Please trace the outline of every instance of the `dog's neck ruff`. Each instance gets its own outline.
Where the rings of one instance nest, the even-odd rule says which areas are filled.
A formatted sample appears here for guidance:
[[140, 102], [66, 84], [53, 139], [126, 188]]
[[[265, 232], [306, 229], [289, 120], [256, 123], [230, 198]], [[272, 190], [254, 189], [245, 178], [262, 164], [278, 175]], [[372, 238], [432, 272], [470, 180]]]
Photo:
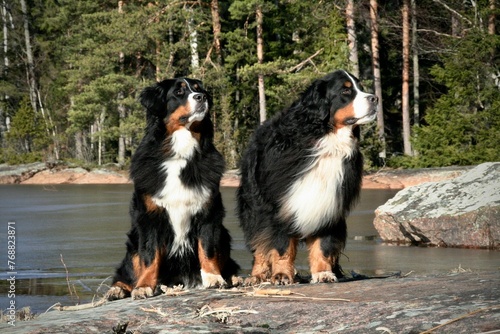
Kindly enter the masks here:
[[189, 130], [185, 128], [181, 128], [173, 133], [170, 138], [170, 151], [173, 159], [190, 159], [199, 148], [199, 143]]
[[166, 209], [175, 235], [172, 247], [169, 251], [170, 256], [193, 251], [192, 246], [189, 242], [188, 235], [191, 225], [191, 220], [194, 215], [201, 211], [211, 195], [209, 190], [203, 186], [194, 188], [186, 186], [181, 180], [181, 172], [186, 166], [189, 160], [199, 148], [199, 143], [191, 134], [187, 129], [180, 129], [173, 133], [171, 139], [171, 156], [164, 161], [162, 165], [162, 169], [165, 174], [164, 186], [152, 198], [155, 204]]
[[282, 219], [290, 221], [295, 231], [303, 237], [311, 235], [324, 225], [344, 214], [344, 206], [341, 189], [344, 178], [344, 160], [350, 158], [357, 150], [357, 142], [352, 136], [352, 127], [345, 127], [340, 129], [335, 133], [331, 133], [320, 139], [311, 151], [311, 162], [301, 173], [299, 177], [291, 186], [281, 200], [282, 204], [280, 215]]

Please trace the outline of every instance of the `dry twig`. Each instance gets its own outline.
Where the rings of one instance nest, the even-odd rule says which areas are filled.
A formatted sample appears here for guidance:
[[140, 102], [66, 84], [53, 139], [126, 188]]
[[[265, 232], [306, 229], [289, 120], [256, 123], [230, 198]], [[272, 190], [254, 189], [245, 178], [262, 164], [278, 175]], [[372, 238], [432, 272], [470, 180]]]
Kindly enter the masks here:
[[252, 314], [258, 314], [258, 312], [254, 310], [240, 310], [239, 307], [222, 307], [214, 309], [207, 304], [198, 310], [197, 316], [199, 317], [214, 316], [218, 321], [222, 323], [226, 323], [229, 316], [233, 316], [233, 315], [241, 313]]
[[70, 295], [70, 299], [73, 300], [73, 297], [74, 295], [77, 300], [76, 304], [77, 303], [78, 304], [80, 300], [80, 298], [77, 293], [75, 286], [73, 284], [73, 289], [72, 289], [69, 277], [69, 272], [63, 258], [63, 256], [64, 255], [60, 254], [60, 259], [64, 267], [66, 274], [66, 280], [68, 287], [68, 288]]
[[155, 313], [163, 317], [165, 317], [169, 315], [169, 314], [162, 311], [160, 307], [154, 308], [155, 307], [150, 308], [140, 307], [141, 310], [145, 312]]
[[78, 305], [70, 306], [62, 306], [59, 302], [50, 308], [55, 308], [60, 311], [75, 311], [92, 308], [98, 307], [105, 304], [108, 300], [104, 297], [101, 298], [101, 299], [96, 302], [91, 301], [93, 302]]
[[299, 293], [294, 292], [288, 289], [284, 290], [280, 289], [256, 289], [252, 291], [248, 291], [239, 289], [237, 290], [233, 290], [233, 292], [242, 293], [243, 295], [255, 297], [283, 298], [290, 299], [300, 299], [320, 301], [335, 301], [350, 302], [350, 299], [336, 298], [310, 297]]
[[309, 62], [315, 66], [313, 62], [312, 63], [312, 59], [322, 52], [325, 49], [323, 47], [312, 55], [300, 63], [291, 68], [286, 72], [291, 73], [295, 71], [299, 71]]

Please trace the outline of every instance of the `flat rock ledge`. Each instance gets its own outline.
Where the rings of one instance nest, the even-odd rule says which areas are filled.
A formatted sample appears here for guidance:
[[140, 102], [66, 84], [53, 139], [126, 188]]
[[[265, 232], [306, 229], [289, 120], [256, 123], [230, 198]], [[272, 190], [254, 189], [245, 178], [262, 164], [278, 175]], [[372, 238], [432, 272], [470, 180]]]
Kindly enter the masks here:
[[482, 164], [454, 179], [446, 181], [425, 183], [402, 190], [391, 199], [375, 211], [374, 225], [384, 242], [453, 247], [500, 249], [500, 162]]
[[34, 163], [16, 166], [0, 165], [0, 184], [123, 184], [130, 183], [128, 176], [128, 172], [121, 170], [117, 171], [107, 168], [89, 170], [79, 167], [71, 167], [64, 165], [45, 163]]
[[[304, 284], [281, 287], [264, 286], [260, 289], [236, 290], [192, 290], [182, 295], [172, 296], [163, 295], [145, 300], [123, 300], [110, 302], [98, 307], [74, 311], [50, 311], [30, 321], [16, 322], [14, 328], [5, 323], [0, 324], [0, 332], [21, 334], [48, 333], [133, 333], [137, 334], [198, 333], [399, 333], [484, 333], [500, 329], [500, 270], [490, 272], [462, 272], [422, 277], [376, 279], [327, 284]], [[128, 322], [127, 331], [114, 331], [113, 327]], [[273, 294], [266, 294], [266, 289]]]

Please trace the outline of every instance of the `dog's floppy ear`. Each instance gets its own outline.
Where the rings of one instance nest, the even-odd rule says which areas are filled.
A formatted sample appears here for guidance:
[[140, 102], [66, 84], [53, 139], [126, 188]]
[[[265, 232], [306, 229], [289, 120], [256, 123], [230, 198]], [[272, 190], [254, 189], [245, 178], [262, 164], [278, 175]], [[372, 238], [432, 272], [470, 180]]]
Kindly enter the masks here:
[[327, 102], [327, 96], [328, 82], [322, 79], [318, 79], [312, 83], [302, 96], [301, 101], [304, 106], [317, 110], [320, 114], [321, 119], [324, 119], [329, 116], [329, 112]]
[[167, 94], [171, 87], [175, 84], [175, 80], [168, 79], [146, 88], [142, 91], [139, 97], [140, 103], [150, 112], [157, 113], [165, 108], [163, 107], [167, 102]]

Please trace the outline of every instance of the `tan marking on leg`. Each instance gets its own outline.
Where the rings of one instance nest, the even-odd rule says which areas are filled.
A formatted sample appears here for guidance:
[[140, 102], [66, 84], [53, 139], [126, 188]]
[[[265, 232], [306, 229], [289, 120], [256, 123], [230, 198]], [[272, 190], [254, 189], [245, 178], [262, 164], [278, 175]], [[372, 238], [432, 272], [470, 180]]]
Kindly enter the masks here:
[[132, 258], [132, 262], [136, 281], [135, 287], [131, 294], [133, 299], [141, 299], [153, 296], [154, 291], [158, 282], [159, 269], [161, 262], [161, 253], [158, 249], [152, 262], [147, 267], [137, 254]]
[[221, 275], [221, 270], [226, 260], [227, 255], [221, 254], [217, 252], [211, 259], [207, 256], [202, 244], [202, 240], [198, 240], [198, 255], [200, 263], [201, 271], [202, 283], [205, 288], [220, 287], [224, 287], [227, 285], [225, 281]]
[[280, 256], [279, 252], [274, 249], [270, 252], [270, 260], [272, 269], [271, 282], [274, 284], [292, 284], [294, 281], [295, 271], [294, 262], [296, 257], [298, 240], [294, 238], [290, 238], [288, 247], [284, 254]]
[[314, 238], [310, 237], [306, 241], [309, 251], [309, 261], [312, 278], [310, 283], [327, 282], [333, 282], [337, 280], [335, 276], [332, 271], [333, 266], [335, 262], [335, 257], [331, 256], [325, 257], [321, 248], [321, 238]]
[[112, 285], [118, 287], [119, 287], [126, 291], [130, 293], [133, 289], [133, 287], [131, 285], [124, 283], [120, 281], [119, 281]]

